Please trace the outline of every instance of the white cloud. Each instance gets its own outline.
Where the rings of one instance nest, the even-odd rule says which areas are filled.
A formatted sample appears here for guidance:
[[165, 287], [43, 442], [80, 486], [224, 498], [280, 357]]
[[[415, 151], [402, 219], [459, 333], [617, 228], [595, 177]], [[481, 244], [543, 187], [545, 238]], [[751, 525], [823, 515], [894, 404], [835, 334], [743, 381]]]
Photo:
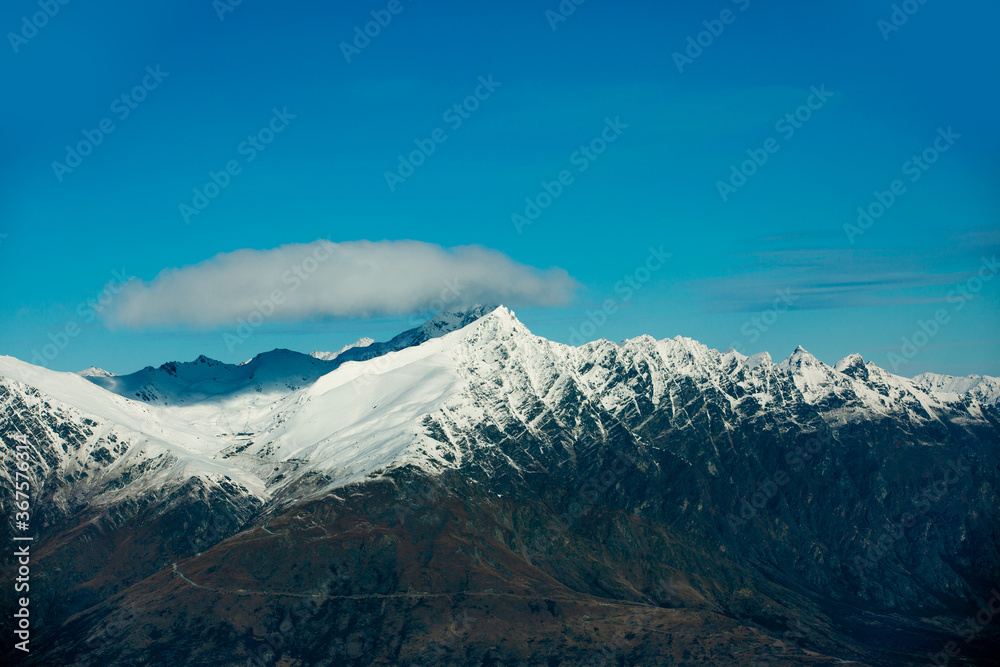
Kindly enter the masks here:
[[[132, 328], [185, 326], [206, 328], [232, 324], [256, 310], [283, 322], [327, 316], [360, 317], [405, 315], [438, 307], [501, 303], [512, 306], [551, 305], [567, 302], [578, 284], [562, 269], [542, 270], [518, 263], [498, 251], [478, 246], [445, 247], [417, 241], [362, 241], [338, 243], [319, 241], [308, 244], [287, 245], [267, 250], [244, 249], [222, 254], [192, 266], [164, 270], [151, 281], [131, 280], [116, 298], [105, 322]], [[277, 303], [272, 316], [268, 311], [267, 302]]]

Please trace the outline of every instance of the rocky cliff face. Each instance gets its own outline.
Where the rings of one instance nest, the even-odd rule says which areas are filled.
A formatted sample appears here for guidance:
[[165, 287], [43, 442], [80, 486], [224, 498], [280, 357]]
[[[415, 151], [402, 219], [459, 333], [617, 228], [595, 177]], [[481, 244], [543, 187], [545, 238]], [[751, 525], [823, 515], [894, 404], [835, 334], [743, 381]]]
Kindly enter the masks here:
[[[709, 349], [690, 339], [599, 341], [575, 349], [534, 336], [505, 308], [444, 316], [389, 343], [352, 348], [327, 360], [290, 353], [262, 355], [251, 369], [204, 361], [162, 369], [138, 379], [49, 373], [9, 359], [0, 363], [0, 438], [23, 437], [32, 444], [35, 548], [32, 587], [37, 643], [28, 659], [36, 664], [284, 664], [288, 665], [727, 664], [916, 664], [958, 637], [963, 657], [987, 662], [998, 635], [988, 623], [966, 643], [960, 625], [983, 606], [1000, 580], [1000, 416], [992, 378], [897, 377], [852, 354], [831, 368], [800, 348], [782, 362]], [[6, 447], [4, 475], [12, 470], [13, 454]]]

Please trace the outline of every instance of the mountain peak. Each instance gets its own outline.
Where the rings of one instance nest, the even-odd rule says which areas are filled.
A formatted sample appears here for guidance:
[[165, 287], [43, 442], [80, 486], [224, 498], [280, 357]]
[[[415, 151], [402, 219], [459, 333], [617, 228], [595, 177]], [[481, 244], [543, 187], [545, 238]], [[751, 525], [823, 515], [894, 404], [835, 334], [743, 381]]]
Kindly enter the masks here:
[[430, 338], [437, 337], [462, 328], [494, 312], [502, 309], [505, 314], [512, 315], [507, 309], [497, 305], [477, 305], [467, 308], [441, 311], [432, 317], [419, 327], [419, 331], [424, 332]]
[[336, 357], [350, 349], [357, 348], [365, 348], [375, 343], [374, 339], [367, 337], [363, 337], [352, 343], [344, 346], [336, 352], [320, 351], [315, 351], [308, 355], [323, 361], [329, 361], [335, 359]]
[[823, 363], [810, 353], [803, 347], [800, 344], [789, 356], [778, 364], [777, 367], [796, 374], [797, 375], [808, 375], [813, 381], [820, 381], [819, 378], [824, 377], [830, 371], [830, 367]]
[[837, 362], [834, 367], [836, 371], [863, 381], [868, 380], [869, 376], [868, 370], [863, 359], [860, 354], [855, 353], [847, 356]]
[[788, 366], [795, 365], [811, 365], [821, 363], [817, 358], [810, 353], [802, 346], [798, 345], [795, 349], [780, 365]]
[[115, 374], [95, 366], [91, 366], [83, 370], [77, 372], [77, 375], [84, 377], [111, 377]]
[[835, 368], [838, 370], [848, 367], [860, 364], [863, 365], [864, 361], [861, 355], [857, 353], [853, 353], [844, 357], [835, 364]]
[[762, 366], [768, 366], [773, 364], [772, 358], [766, 350], [755, 354], [747, 358], [747, 366], [752, 369]]
[[861, 355], [856, 353], [854, 353], [846, 356], [837, 362], [834, 367], [838, 372], [844, 372], [848, 369], [860, 367], [864, 367], [865, 363]]

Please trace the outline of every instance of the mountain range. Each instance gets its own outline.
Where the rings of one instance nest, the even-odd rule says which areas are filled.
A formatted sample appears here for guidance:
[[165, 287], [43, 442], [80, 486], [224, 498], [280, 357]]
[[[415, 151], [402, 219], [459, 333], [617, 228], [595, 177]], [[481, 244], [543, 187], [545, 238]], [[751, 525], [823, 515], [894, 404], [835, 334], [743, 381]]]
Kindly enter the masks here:
[[[713, 350], [689, 338], [596, 341], [574, 348], [533, 335], [507, 308], [490, 306], [443, 314], [382, 344], [365, 338], [336, 352], [269, 351], [237, 365], [200, 357], [118, 376], [96, 368], [63, 374], [0, 356], [0, 437], [4, 441], [2, 508], [12, 517], [16, 441], [29, 444], [32, 497], [32, 651], [4, 653], [27, 664], [128, 665], [506, 665], [999, 664], [1000, 622], [990, 610], [1000, 579], [1000, 379], [926, 374], [904, 379], [852, 354], [830, 367], [799, 347], [783, 360]], [[0, 573], [6, 591], [18, 573], [8, 558]], [[10, 545], [15, 526], [4, 523], [2, 537]]]

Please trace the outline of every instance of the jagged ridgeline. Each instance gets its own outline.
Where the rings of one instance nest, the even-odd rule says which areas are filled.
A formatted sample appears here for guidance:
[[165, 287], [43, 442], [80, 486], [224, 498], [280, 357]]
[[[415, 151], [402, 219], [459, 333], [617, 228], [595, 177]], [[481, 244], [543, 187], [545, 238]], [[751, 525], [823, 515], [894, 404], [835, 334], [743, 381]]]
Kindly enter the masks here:
[[[989, 377], [896, 376], [854, 355], [828, 367], [800, 347], [784, 361], [712, 350], [690, 339], [599, 341], [573, 348], [534, 336], [503, 306], [443, 314], [383, 344], [364, 339], [335, 353], [274, 350], [236, 366], [202, 358], [118, 376], [94, 368], [80, 374], [58, 373], [0, 356], [0, 436], [3, 440], [3, 510], [13, 518], [17, 438], [28, 441], [32, 495], [31, 654], [4, 645], [5, 658], [36, 665], [406, 665], [921, 664], [946, 658], [995, 665], [999, 622], [989, 610], [1000, 580], [1000, 382]], [[3, 587], [10, 592], [18, 572], [9, 557], [3, 561]], [[5, 521], [1, 538], [11, 545], [15, 526]]]

